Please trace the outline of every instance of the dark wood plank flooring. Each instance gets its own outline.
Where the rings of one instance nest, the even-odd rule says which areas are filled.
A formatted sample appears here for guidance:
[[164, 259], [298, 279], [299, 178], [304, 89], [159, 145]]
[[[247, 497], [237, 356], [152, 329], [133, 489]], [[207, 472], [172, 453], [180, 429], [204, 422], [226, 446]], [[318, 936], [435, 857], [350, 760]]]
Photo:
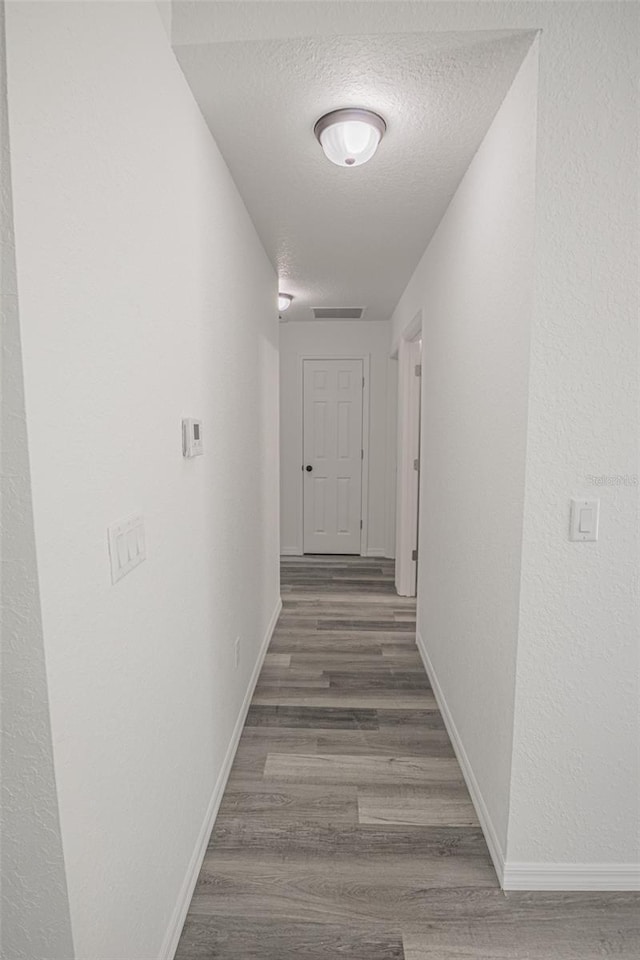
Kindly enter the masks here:
[[640, 957], [640, 899], [637, 894], [503, 893], [499, 888], [479, 824], [415, 645], [415, 603], [395, 595], [391, 561], [331, 557], [286, 559], [282, 565], [283, 611], [266, 657], [177, 952], [176, 960], [491, 960], [587, 960]]

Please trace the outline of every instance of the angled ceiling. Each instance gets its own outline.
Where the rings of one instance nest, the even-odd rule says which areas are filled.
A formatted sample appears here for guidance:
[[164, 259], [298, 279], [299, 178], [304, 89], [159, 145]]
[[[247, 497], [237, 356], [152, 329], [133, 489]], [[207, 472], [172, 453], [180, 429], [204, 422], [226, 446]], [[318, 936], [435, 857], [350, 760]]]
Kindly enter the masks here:
[[[264, 245], [280, 277], [280, 289], [296, 297], [285, 319], [313, 320], [312, 308], [364, 307], [367, 322], [388, 319], [508, 89], [533, 38], [533, 32], [502, 31], [494, 33], [426, 33], [321, 37], [175, 45], [176, 54], [196, 99], [230, 169]], [[353, 169], [337, 167], [327, 161], [313, 135], [313, 124], [322, 114], [342, 106], [365, 106], [383, 115], [389, 127], [376, 155], [367, 165]]]

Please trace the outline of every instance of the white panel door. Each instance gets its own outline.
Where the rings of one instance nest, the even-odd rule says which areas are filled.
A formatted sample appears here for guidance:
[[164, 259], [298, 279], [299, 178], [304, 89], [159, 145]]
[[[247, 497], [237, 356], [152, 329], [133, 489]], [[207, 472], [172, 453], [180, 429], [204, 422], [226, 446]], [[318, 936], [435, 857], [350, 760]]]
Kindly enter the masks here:
[[332, 360], [303, 360], [303, 449], [304, 553], [359, 554], [361, 543], [363, 360]]

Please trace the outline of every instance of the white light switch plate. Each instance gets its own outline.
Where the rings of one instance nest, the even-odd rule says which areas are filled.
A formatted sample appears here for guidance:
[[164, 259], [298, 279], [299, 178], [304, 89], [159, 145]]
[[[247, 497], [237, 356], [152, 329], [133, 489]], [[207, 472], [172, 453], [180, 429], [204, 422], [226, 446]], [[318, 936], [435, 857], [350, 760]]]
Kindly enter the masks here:
[[596, 541], [598, 537], [599, 515], [599, 499], [590, 500], [584, 499], [571, 499], [570, 528], [570, 541]]
[[136, 515], [110, 525], [108, 529], [108, 537], [111, 568], [112, 583], [116, 583], [126, 575], [146, 558], [146, 551], [144, 521], [142, 515]]

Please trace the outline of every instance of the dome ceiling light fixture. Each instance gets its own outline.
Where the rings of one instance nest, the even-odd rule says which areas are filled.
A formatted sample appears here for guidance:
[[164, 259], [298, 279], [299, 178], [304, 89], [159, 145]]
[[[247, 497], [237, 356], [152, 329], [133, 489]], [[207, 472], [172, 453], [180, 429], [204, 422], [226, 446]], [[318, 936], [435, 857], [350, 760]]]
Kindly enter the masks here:
[[386, 122], [380, 115], [363, 108], [345, 108], [333, 111], [321, 117], [315, 124], [314, 132], [327, 158], [336, 165], [350, 167], [364, 164], [373, 157], [386, 130]]
[[282, 312], [286, 311], [289, 307], [293, 299], [293, 296], [283, 293], [278, 293], [278, 310]]

